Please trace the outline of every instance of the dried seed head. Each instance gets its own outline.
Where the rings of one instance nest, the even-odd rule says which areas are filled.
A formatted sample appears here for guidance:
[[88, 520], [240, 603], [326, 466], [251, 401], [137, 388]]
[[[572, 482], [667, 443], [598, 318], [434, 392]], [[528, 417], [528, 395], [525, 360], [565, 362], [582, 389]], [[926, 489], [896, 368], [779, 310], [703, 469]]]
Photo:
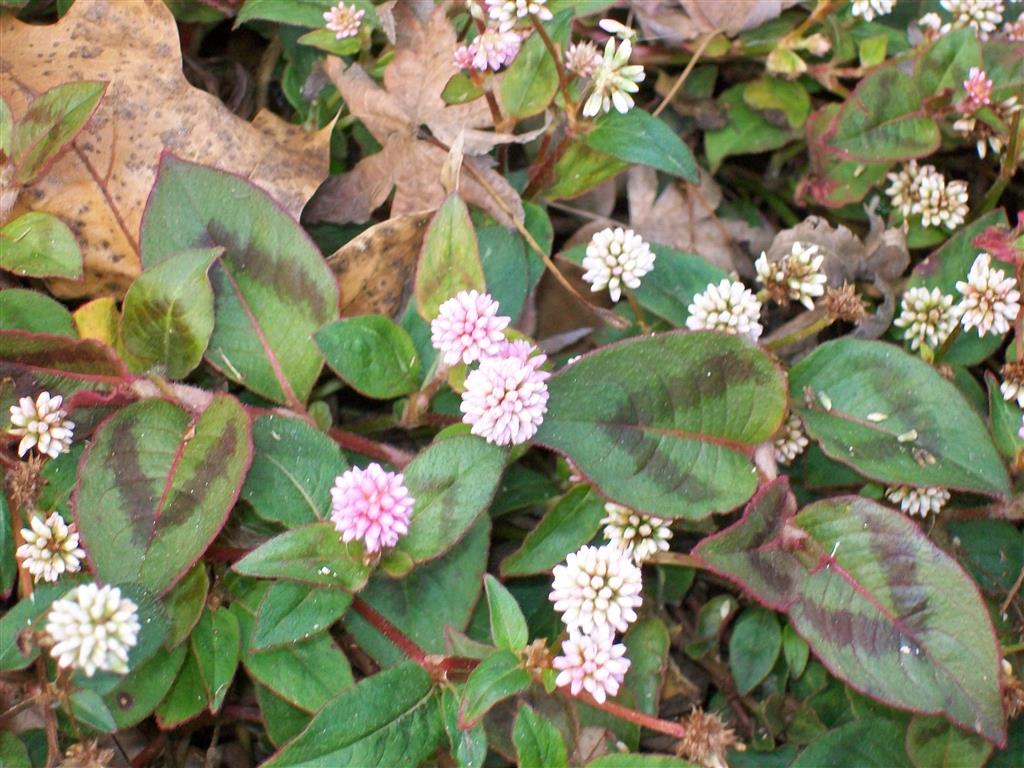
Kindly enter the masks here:
[[98, 741], [93, 740], [74, 744], [69, 747], [59, 768], [106, 768], [113, 764], [114, 751], [110, 749], [104, 749], [100, 747]]
[[824, 300], [826, 310], [829, 317], [854, 324], [860, 323], [867, 317], [867, 313], [861, 300], [852, 284], [845, 283], [840, 287], [827, 289]]
[[705, 768], [727, 768], [726, 753], [729, 748], [742, 748], [739, 744], [734, 730], [726, 726], [717, 714], [704, 712], [701, 708], [695, 708], [692, 713], [681, 721], [687, 735], [679, 741], [676, 751], [678, 755]]
[[45, 460], [41, 455], [32, 454], [24, 461], [20, 462], [8, 471], [7, 482], [12, 501], [21, 508], [32, 508], [41, 490], [46, 483], [41, 473]]

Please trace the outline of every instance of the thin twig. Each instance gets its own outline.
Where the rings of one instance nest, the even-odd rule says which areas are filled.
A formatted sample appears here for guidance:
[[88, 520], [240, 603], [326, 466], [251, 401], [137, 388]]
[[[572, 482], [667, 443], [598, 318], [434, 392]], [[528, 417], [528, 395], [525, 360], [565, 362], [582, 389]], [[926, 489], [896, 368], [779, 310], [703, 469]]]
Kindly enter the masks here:
[[998, 615], [1002, 615], [1006, 613], [1009, 607], [1021, 589], [1022, 585], [1024, 585], [1024, 568], [1022, 568], [1019, 575], [1003, 603], [1000, 606]]
[[686, 729], [679, 724], [667, 721], [620, 705], [610, 701], [598, 702], [588, 692], [582, 691], [575, 698], [591, 706], [604, 711], [619, 718], [658, 732], [680, 739], [686, 737]]
[[681, 88], [699, 60], [703, 52], [712, 39], [719, 34], [719, 30], [715, 29], [705, 34], [693, 54], [690, 60], [681, 74], [653, 113], [657, 118], [672, 100]]

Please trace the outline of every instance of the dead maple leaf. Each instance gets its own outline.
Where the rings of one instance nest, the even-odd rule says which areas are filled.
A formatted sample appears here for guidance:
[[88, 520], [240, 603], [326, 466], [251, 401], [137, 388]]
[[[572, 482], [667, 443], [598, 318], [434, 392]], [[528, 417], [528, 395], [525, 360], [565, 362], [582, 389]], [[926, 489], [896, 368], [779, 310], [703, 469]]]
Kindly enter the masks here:
[[110, 84], [94, 116], [70, 148], [41, 180], [22, 191], [18, 208], [49, 212], [62, 218], [73, 230], [83, 251], [85, 272], [82, 282], [56, 281], [50, 287], [60, 296], [75, 297], [122, 293], [141, 268], [138, 243], [142, 214], [165, 148], [179, 157], [240, 174], [270, 193], [290, 214], [296, 216], [328, 172], [330, 127], [313, 134], [262, 111], [251, 124], [233, 114], [215, 97], [190, 85], [184, 77], [175, 19], [161, 0], [93, 0], [75, 3], [58, 23], [47, 26], [27, 25], [6, 14], [0, 20], [0, 93], [18, 117], [33, 97], [64, 81], [101, 80]]
[[[480, 130], [494, 123], [484, 99], [456, 105], [446, 105], [440, 94], [456, 70], [451, 58], [457, 39], [442, 5], [422, 25], [408, 10], [403, 15], [395, 57], [385, 70], [382, 89], [362, 68], [353, 64], [346, 69], [339, 58], [327, 58], [324, 69], [341, 94], [351, 113], [360, 119], [382, 146], [382, 150], [361, 160], [350, 172], [327, 180], [305, 212], [309, 221], [364, 222], [394, 192], [390, 213], [392, 217], [439, 207], [447, 195], [441, 181], [441, 171], [448, 155], [446, 149], [420, 137], [424, 125], [436, 140], [449, 147], [462, 131], [465, 136], [464, 150], [466, 156], [459, 189], [465, 200], [491, 213], [501, 224], [512, 225], [506, 210], [522, 221], [523, 209], [519, 196], [507, 181], [478, 157], [503, 141], [522, 140]], [[464, 166], [471, 166], [505, 204], [500, 205]], [[405, 7], [399, 4], [396, 14]]]
[[631, 5], [647, 37], [677, 43], [692, 40], [703, 34], [718, 30], [731, 38], [746, 30], [754, 28], [780, 15], [783, 10], [796, 4], [799, 0], [632, 0]]
[[419, 254], [427, 228], [436, 211], [432, 210], [398, 216], [372, 226], [344, 245], [327, 259], [328, 265], [336, 275], [339, 287], [339, 311], [345, 317], [373, 313], [396, 317], [404, 308], [412, 292], [412, 285]]

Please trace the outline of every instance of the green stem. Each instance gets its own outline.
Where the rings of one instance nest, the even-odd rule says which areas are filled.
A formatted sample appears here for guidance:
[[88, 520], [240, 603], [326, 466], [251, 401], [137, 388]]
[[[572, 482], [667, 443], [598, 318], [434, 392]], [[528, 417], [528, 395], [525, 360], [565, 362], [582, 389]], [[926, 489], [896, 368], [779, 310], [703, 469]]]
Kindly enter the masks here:
[[977, 218], [994, 209], [1005, 189], [1014, 175], [1016, 168], [1020, 151], [1021, 129], [1021, 112], [1016, 112], [1013, 117], [1010, 128], [1010, 139], [1005, 156], [1003, 158], [999, 176], [987, 193], [981, 205], [977, 210], [973, 218]]
[[932, 363], [937, 367], [941, 362], [959, 336], [962, 330], [962, 326], [959, 322], [951, 332], [939, 348], [935, 351]]
[[531, 13], [530, 20], [535, 30], [541, 38], [555, 65], [558, 76], [559, 86], [565, 105], [565, 112], [567, 119], [567, 128], [570, 135], [575, 134], [576, 105], [571, 96], [567, 74], [559, 51], [538, 18]]
[[805, 326], [801, 327], [782, 337], [767, 342], [763, 345], [767, 350], [775, 351], [798, 342], [815, 335], [831, 325], [835, 321], [830, 317], [824, 316]]
[[694, 555], [684, 553], [669, 551], [653, 553], [646, 561], [646, 563], [655, 564], [702, 569], [706, 567], [701, 559]]

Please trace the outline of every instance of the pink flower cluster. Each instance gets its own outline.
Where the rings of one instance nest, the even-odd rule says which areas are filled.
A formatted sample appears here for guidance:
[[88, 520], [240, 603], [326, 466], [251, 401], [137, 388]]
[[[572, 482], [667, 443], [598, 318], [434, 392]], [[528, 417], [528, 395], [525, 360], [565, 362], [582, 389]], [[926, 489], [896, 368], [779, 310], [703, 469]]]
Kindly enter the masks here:
[[332, 489], [332, 520], [344, 543], [359, 539], [364, 543], [367, 553], [375, 553], [386, 547], [394, 547], [402, 535], [408, 532], [414, 501], [404, 483], [403, 474], [385, 471], [378, 463], [372, 463], [364, 469], [352, 468], [337, 478]]
[[441, 354], [446, 365], [479, 362], [479, 366], [467, 375], [461, 406], [464, 422], [473, 426], [471, 432], [499, 445], [511, 445], [526, 442], [535, 434], [547, 409], [548, 392], [546, 381], [551, 375], [541, 369], [547, 358], [526, 341], [507, 342], [502, 331], [510, 324], [510, 318], [498, 314], [498, 304], [490, 295], [465, 290], [441, 305], [438, 316], [431, 323], [433, 345]]
[[993, 89], [993, 81], [989, 78], [984, 70], [973, 66], [969, 71], [968, 78], [962, 83], [967, 94], [964, 101], [959, 107], [962, 112], [971, 113], [983, 107], [991, 104], [991, 96]]
[[460, 46], [453, 54], [454, 65], [460, 69], [475, 69], [479, 71], [498, 70], [510, 64], [519, 52], [522, 39], [517, 31], [510, 29], [505, 30], [489, 26], [467, 45]]

